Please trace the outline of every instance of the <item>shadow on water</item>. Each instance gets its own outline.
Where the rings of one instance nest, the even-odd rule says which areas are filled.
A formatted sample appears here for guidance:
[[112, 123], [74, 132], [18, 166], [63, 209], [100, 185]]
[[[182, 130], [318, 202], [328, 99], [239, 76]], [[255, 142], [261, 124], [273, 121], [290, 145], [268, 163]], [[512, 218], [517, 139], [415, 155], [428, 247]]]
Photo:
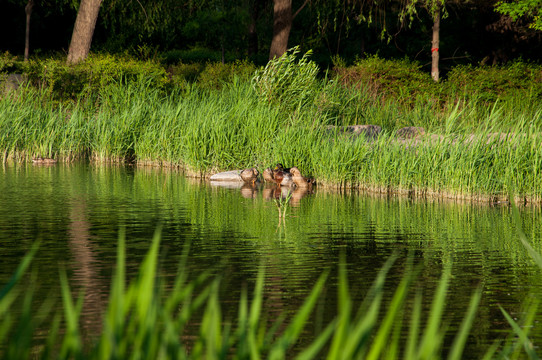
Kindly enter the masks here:
[[[541, 297], [540, 272], [533, 264], [518, 239], [516, 226], [509, 208], [452, 203], [443, 201], [413, 201], [402, 198], [378, 198], [357, 194], [323, 192], [305, 193], [264, 186], [215, 187], [208, 183], [185, 178], [176, 172], [149, 168], [111, 167], [76, 164], [68, 166], [36, 167], [29, 165], [7, 166], [1, 170], [0, 193], [0, 280], [5, 281], [35, 240], [43, 242], [33, 264], [37, 285], [36, 298], [54, 297], [60, 309], [59, 268], [66, 268], [74, 295], [85, 293], [81, 321], [83, 330], [89, 338], [99, 331], [115, 262], [117, 240], [120, 226], [126, 227], [127, 274], [134, 275], [158, 225], [162, 227], [160, 272], [165, 283], [170, 283], [176, 274], [180, 255], [186, 242], [191, 242], [191, 254], [187, 266], [193, 275], [209, 269], [222, 278], [220, 297], [226, 319], [235, 318], [242, 286], [253, 285], [260, 263], [266, 267], [264, 311], [270, 320], [297, 310], [322, 272], [330, 268], [331, 275], [320, 301], [314, 323], [314, 330], [336, 313], [337, 266], [341, 252], [345, 254], [352, 297], [357, 301], [363, 299], [379, 270], [393, 253], [399, 256], [386, 281], [387, 302], [403, 277], [408, 257], [412, 257], [419, 274], [415, 287], [425, 295], [424, 311], [428, 311], [432, 297], [445, 264], [452, 261], [453, 267], [445, 319], [453, 330], [467, 309], [472, 291], [482, 284], [483, 295], [472, 333], [468, 341], [467, 354], [475, 358], [509, 327], [499, 310], [499, 305], [516, 317], [521, 317], [523, 301], [528, 297]], [[540, 209], [522, 208], [520, 224], [534, 247], [541, 250]], [[280, 222], [275, 199], [289, 198], [289, 206]], [[533, 341], [542, 340], [542, 330], [536, 327], [530, 331]]]

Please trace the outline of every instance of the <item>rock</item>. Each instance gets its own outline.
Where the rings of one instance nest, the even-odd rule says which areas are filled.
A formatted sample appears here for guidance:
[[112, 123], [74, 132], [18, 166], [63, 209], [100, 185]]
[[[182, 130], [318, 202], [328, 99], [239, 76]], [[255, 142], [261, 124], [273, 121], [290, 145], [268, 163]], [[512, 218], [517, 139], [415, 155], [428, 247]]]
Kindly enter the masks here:
[[396, 134], [397, 138], [402, 139], [413, 139], [425, 134], [425, 129], [422, 127], [405, 127], [398, 130], [397, 130]]
[[369, 139], [373, 140], [377, 138], [380, 133], [381, 133], [382, 129], [380, 126], [376, 125], [352, 125], [344, 127], [344, 130], [353, 134], [359, 135], [363, 135], [368, 139]]
[[25, 81], [25, 77], [21, 74], [7, 74], [3, 79], [4, 86], [4, 90], [5, 92], [14, 91], [18, 89], [21, 84]]
[[242, 189], [242, 187], [246, 184], [242, 181], [234, 181], [220, 180], [218, 181], [210, 181], [211, 186], [233, 189]]
[[211, 182], [212, 181], [221, 181], [234, 182], [238, 181], [239, 182], [243, 182], [243, 181], [240, 175], [241, 171], [242, 170], [231, 170], [233, 171], [228, 171], [215, 174], [210, 177]]
[[368, 140], [374, 140], [378, 137], [382, 130], [380, 126], [376, 125], [372, 125], [356, 125], [342, 126], [338, 127], [331, 125], [326, 128], [330, 131], [335, 131], [336, 128], [339, 132], [344, 134], [356, 136], [363, 135]]

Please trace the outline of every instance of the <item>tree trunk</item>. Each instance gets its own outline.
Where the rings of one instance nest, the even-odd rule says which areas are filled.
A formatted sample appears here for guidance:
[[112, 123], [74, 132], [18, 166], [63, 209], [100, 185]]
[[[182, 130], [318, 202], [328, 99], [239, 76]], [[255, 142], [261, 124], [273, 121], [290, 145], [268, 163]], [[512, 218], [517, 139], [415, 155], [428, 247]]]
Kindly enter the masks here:
[[437, 82], [439, 81], [439, 47], [440, 25], [440, 9], [438, 9], [433, 16], [434, 21], [432, 35], [432, 46], [431, 50], [432, 56], [432, 62], [431, 75], [434, 81]]
[[251, 20], [248, 29], [248, 55], [256, 55], [258, 52], [258, 46], [257, 27], [257, 22], [259, 17], [260, 9], [260, 4], [263, 0], [254, 0], [252, 5], [251, 14]]
[[67, 61], [70, 65], [86, 59], [89, 52], [96, 23], [100, 7], [102, 0], [81, 0], [69, 48]]
[[279, 57], [286, 52], [288, 45], [288, 40], [292, 25], [292, 0], [274, 0], [274, 13], [273, 36], [271, 45], [269, 58], [270, 60], [276, 57]]
[[24, 56], [24, 61], [28, 61], [29, 55], [30, 28], [30, 24], [31, 16], [34, 4], [34, 0], [28, 0], [28, 1], [25, 7], [26, 21], [25, 41]]

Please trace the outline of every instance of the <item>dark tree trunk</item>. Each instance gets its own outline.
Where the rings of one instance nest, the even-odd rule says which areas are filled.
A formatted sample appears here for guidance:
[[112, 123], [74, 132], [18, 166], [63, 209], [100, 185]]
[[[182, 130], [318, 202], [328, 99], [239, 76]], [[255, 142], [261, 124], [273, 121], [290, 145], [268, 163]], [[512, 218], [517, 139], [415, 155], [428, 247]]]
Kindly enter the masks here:
[[81, 0], [69, 48], [67, 62], [71, 64], [76, 63], [80, 61], [85, 60], [89, 52], [96, 23], [100, 7], [102, 0]]
[[248, 55], [256, 55], [259, 49], [258, 42], [257, 30], [256, 29], [261, 7], [266, 0], [254, 0], [252, 4], [251, 15], [251, 21], [248, 28]]
[[274, 0], [274, 13], [273, 36], [271, 45], [269, 58], [270, 60], [276, 57], [279, 57], [286, 52], [288, 45], [288, 40], [292, 25], [292, 0]]
[[439, 81], [439, 48], [440, 26], [440, 10], [437, 10], [433, 16], [434, 21], [432, 35], [432, 46], [431, 50], [432, 56], [432, 62], [431, 75], [434, 81], [437, 82]]
[[26, 21], [25, 40], [24, 57], [24, 61], [28, 61], [29, 56], [30, 30], [30, 24], [31, 16], [34, 5], [34, 1], [32, 0], [28, 0], [28, 1], [25, 7]]
[[274, 13], [273, 36], [271, 46], [269, 59], [282, 56], [287, 51], [289, 35], [292, 27], [293, 20], [310, 1], [311, 0], [306, 0], [292, 16], [292, 0], [274, 0]]

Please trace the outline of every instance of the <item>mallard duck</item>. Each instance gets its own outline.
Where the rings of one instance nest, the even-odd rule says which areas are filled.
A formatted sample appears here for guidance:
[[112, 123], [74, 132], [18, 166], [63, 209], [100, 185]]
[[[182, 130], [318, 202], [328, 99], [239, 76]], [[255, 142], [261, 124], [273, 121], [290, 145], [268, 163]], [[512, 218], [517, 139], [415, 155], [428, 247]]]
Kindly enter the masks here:
[[296, 185], [297, 187], [302, 188], [310, 188], [312, 187], [314, 183], [314, 179], [307, 178], [302, 175], [300, 171], [297, 167], [293, 167], [289, 170], [292, 176], [292, 180]]
[[276, 168], [275, 166], [275, 171], [291, 172], [289, 171], [292, 169], [288, 168], [284, 168], [282, 164], [281, 163], [277, 163]]
[[281, 164], [277, 164], [274, 170], [270, 168], [265, 169], [263, 173], [263, 177], [265, 181], [274, 183], [283, 186], [289, 186], [293, 184], [292, 178], [291, 174], [284, 169]]
[[272, 172], [274, 182], [282, 186], [291, 186], [293, 183], [292, 178], [292, 174], [288, 171], [291, 169], [286, 169], [279, 163]]
[[255, 168], [244, 169], [240, 174], [240, 176], [243, 181], [247, 183], [254, 184], [256, 181], [259, 174], [258, 170]]
[[262, 174], [265, 181], [270, 182], [275, 182], [273, 174], [273, 170], [270, 168], [266, 168], [263, 172], [263, 174]]
[[274, 179], [274, 181], [278, 184], [282, 186], [289, 186], [293, 184], [292, 174], [288, 172], [282, 171], [276, 171], [273, 173]]

